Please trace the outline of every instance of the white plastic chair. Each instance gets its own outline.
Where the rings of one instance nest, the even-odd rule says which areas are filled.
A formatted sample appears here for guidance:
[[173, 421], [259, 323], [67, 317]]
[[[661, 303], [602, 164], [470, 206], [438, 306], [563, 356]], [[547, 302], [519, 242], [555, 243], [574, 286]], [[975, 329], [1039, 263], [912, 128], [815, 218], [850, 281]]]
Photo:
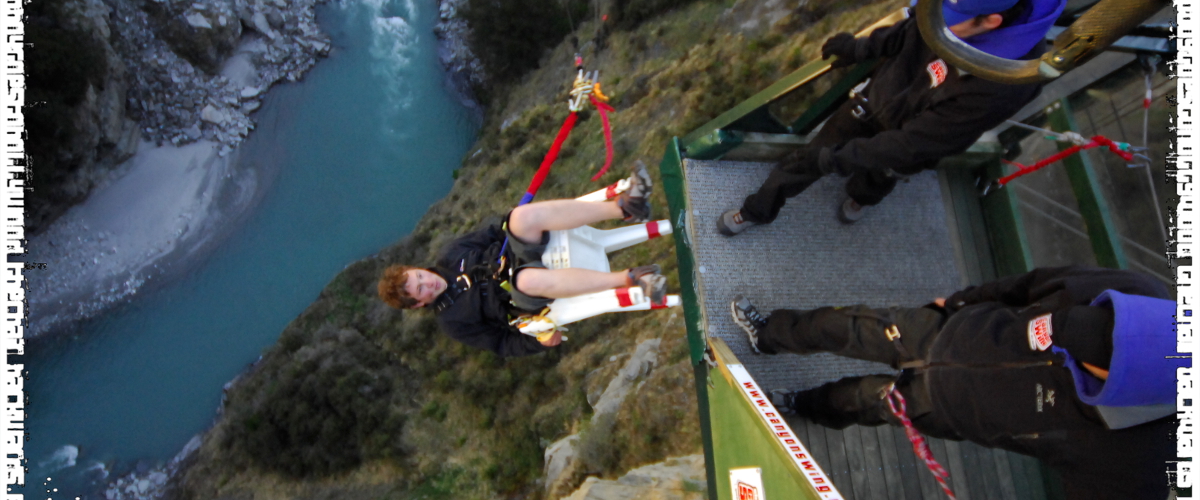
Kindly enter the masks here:
[[[548, 269], [581, 268], [604, 272], [611, 271], [607, 254], [659, 236], [673, 233], [669, 220], [659, 220], [608, 230], [600, 230], [585, 226], [569, 230], [551, 231], [549, 243], [542, 257], [542, 262]], [[520, 332], [535, 336], [564, 325], [605, 313], [647, 310], [678, 306], [681, 302], [679, 295], [668, 295], [662, 304], [652, 304], [639, 286], [632, 286], [566, 298], [555, 299], [548, 307], [549, 311], [544, 316], [525, 321], [519, 326]], [[576, 200], [599, 202], [609, 200], [629, 188], [629, 179], [623, 179], [607, 187], [580, 197]]]

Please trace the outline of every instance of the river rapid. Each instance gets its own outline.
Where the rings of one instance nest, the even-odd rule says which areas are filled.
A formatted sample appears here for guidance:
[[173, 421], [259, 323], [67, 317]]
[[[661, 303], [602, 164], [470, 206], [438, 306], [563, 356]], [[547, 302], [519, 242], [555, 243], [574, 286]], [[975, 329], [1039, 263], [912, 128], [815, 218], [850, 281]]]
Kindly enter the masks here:
[[[333, 50], [299, 82], [272, 87], [256, 115], [257, 128], [236, 152], [217, 165], [184, 160], [176, 171], [164, 167], [108, 199], [102, 210], [84, 204], [91, 214], [76, 214], [51, 231], [58, 243], [31, 250], [29, 260], [54, 266], [88, 268], [87, 252], [138, 255], [138, 250], [167, 250], [139, 275], [81, 274], [76, 279], [88, 283], [87, 292], [62, 302], [63, 307], [106, 307], [100, 316], [59, 326], [39, 338], [30, 340], [23, 360], [27, 370], [27, 486], [19, 493], [58, 500], [114, 497], [113, 481], [132, 473], [156, 481], [154, 473], [213, 422], [224, 385], [253, 363], [285, 327], [346, 264], [369, 255], [407, 235], [432, 203], [450, 191], [453, 171], [474, 139], [478, 120], [445, 86], [432, 29], [439, 14], [434, 0], [343, 0], [318, 7], [318, 22], [333, 40]], [[186, 228], [203, 233], [191, 240], [131, 241], [121, 232], [78, 222], [89, 220], [136, 228], [161, 205], [175, 208], [185, 193], [175, 191], [184, 177], [187, 193], [204, 191], [203, 204], [186, 209]], [[123, 203], [145, 190], [157, 190], [149, 202]], [[146, 489], [147, 481], [125, 481], [122, 489]], [[37, 270], [26, 272], [31, 283], [38, 280]], [[137, 491], [120, 491], [124, 499]]]

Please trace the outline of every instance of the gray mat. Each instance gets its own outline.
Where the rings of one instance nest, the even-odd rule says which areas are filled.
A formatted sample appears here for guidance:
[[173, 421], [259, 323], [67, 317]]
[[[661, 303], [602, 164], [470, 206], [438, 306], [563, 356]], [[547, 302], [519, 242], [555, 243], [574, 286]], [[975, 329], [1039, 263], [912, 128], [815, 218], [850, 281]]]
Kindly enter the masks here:
[[764, 180], [772, 165], [760, 163], [685, 160], [690, 212], [687, 228], [695, 253], [700, 294], [708, 335], [722, 337], [763, 388], [804, 389], [846, 376], [874, 373], [892, 373], [886, 365], [827, 355], [756, 355], [751, 352], [743, 331], [732, 322], [728, 303], [738, 292], [747, 295], [764, 314], [776, 308], [805, 309], [829, 305], [918, 306], [957, 290], [961, 283], [936, 174], [932, 170], [900, 183], [892, 193], [855, 225], [844, 225], [836, 220], [836, 209], [844, 194], [844, 178], [829, 175], [789, 202], [773, 224], [754, 228], [730, 239], [715, 232], [715, 219], [724, 211], [735, 207]]

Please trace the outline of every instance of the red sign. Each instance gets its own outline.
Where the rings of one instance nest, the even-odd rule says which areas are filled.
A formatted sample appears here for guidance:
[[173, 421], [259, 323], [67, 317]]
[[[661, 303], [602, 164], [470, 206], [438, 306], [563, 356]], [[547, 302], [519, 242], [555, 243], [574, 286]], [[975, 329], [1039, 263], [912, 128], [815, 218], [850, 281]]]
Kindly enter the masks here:
[[737, 500], [760, 500], [759, 491], [757, 488], [744, 482], [739, 481], [737, 484]]

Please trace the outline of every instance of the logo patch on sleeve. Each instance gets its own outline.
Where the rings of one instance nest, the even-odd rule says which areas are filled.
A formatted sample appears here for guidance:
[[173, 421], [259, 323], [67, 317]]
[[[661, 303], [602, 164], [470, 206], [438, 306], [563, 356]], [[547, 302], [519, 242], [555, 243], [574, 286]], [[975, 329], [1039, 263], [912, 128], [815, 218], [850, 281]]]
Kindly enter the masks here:
[[1028, 331], [1029, 345], [1031, 350], [1044, 351], [1052, 345], [1052, 329], [1051, 314], [1047, 313], [1031, 320], [1028, 325]]
[[931, 80], [931, 88], [935, 88], [945, 81], [948, 71], [948, 65], [941, 59], [937, 59], [929, 64], [927, 67], [927, 72], [929, 73]]

